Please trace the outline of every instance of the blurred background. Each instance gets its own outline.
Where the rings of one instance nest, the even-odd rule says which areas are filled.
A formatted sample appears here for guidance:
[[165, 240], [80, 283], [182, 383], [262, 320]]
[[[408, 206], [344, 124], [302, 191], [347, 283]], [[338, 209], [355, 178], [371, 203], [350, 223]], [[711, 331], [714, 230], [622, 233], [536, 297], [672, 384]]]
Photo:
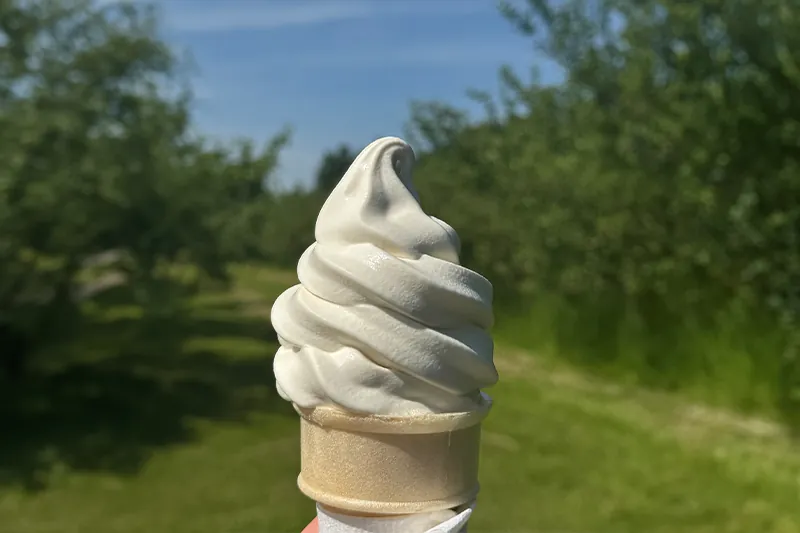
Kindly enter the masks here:
[[296, 280], [294, 265], [313, 238], [314, 219], [325, 198], [362, 147], [381, 135], [404, 135], [419, 156], [416, 181], [425, 209], [455, 226], [463, 241], [463, 263], [489, 277], [496, 289], [496, 360], [501, 376], [483, 440], [481, 499], [469, 531], [521, 533], [800, 533], [800, 188], [800, 4], [795, 0], [521, 0], [498, 4], [488, 0], [162, 0], [151, 4], [79, 0], [0, 0], [0, 532], [11, 533], [297, 533], [315, 512], [294, 485], [299, 468], [297, 416], [276, 394], [270, 363], [277, 344], [268, 320], [271, 302]]

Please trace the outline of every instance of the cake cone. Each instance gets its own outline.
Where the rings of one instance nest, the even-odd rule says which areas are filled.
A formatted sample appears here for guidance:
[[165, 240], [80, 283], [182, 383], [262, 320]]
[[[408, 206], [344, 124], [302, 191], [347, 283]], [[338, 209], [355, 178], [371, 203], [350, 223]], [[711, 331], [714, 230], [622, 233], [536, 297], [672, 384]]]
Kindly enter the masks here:
[[402, 515], [450, 509], [474, 500], [479, 490], [478, 473], [481, 423], [491, 407], [491, 400], [484, 394], [479, 411], [399, 417], [375, 415], [355, 415], [332, 407], [319, 407], [312, 409], [296, 408], [301, 416], [301, 472], [298, 478], [298, 486], [303, 493], [324, 506], [350, 514], [373, 515]]

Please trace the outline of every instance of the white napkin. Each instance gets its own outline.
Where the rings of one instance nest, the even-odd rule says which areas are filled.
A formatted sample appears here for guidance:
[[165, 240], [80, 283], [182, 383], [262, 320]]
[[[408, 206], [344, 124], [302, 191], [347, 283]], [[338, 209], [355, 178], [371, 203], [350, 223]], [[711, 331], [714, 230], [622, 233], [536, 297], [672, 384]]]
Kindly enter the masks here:
[[454, 510], [448, 510], [395, 517], [385, 517], [377, 518], [349, 516], [333, 513], [317, 505], [319, 533], [466, 533], [466, 524], [475, 507], [475, 501], [467, 506]]

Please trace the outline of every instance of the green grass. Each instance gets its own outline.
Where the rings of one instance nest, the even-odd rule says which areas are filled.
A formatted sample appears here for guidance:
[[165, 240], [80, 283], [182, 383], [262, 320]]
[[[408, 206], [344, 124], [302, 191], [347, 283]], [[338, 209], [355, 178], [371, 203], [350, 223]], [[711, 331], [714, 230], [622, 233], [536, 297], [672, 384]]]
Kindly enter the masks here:
[[505, 382], [493, 392], [498, 406], [485, 427], [481, 506], [474, 523], [476, 531], [650, 532], [800, 532], [800, 454], [776, 425], [686, 403], [667, 395], [610, 385], [553, 365], [547, 365], [525, 354], [504, 350], [497, 361]]
[[[34, 373], [25, 384], [0, 390], [0, 532], [11, 533], [296, 533], [313, 517], [313, 506], [294, 486], [299, 467], [296, 414], [274, 393], [271, 360], [276, 344], [267, 319], [272, 299], [295, 278], [291, 274], [250, 267], [237, 270], [233, 288], [207, 287], [195, 295], [169, 283], [158, 289], [145, 306], [132, 305], [124, 289], [110, 292], [105, 301], [87, 306], [87, 319], [76, 339], [40, 355]], [[800, 453], [776, 425], [696, 405], [674, 396], [606, 383], [546, 359], [500, 345], [497, 356], [502, 382], [491, 392], [496, 402], [485, 428], [481, 475], [483, 490], [470, 532], [593, 533], [713, 533], [800, 533]]]
[[542, 295], [522, 312], [500, 312], [496, 334], [513, 345], [534, 351], [541, 356], [570, 361], [590, 372], [599, 373], [612, 379], [676, 392], [693, 400], [792, 421], [795, 407], [784, 402], [787, 392], [782, 387], [781, 374], [785, 372], [783, 356], [788, 338], [771, 313], [762, 312], [741, 301], [729, 302], [704, 309], [680, 307], [670, 310], [664, 300], [635, 304], [610, 296], [599, 297], [593, 302], [583, 300], [569, 304], [561, 297]]

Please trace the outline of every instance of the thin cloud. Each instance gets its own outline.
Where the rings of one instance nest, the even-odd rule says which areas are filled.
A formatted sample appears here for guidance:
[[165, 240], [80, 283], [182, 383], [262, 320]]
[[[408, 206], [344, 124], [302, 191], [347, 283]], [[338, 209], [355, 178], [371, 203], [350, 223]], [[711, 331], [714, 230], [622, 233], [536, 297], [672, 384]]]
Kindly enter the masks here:
[[[194, 8], [187, 6], [174, 16], [168, 18], [168, 27], [173, 30], [188, 33], [204, 33], [236, 30], [271, 29], [295, 26], [303, 26], [321, 23], [370, 17], [371, 12], [368, 5], [362, 2], [324, 3], [313, 5], [265, 5], [252, 3], [240, 4], [224, 8], [214, 8], [210, 9], [195, 5]], [[169, 6], [168, 11], [174, 10], [174, 6]]]
[[276, 0], [259, 2], [230, 0], [217, 2], [194, 0], [165, 0], [160, 3], [167, 15], [167, 25], [170, 30], [186, 33], [207, 33], [237, 30], [266, 30], [298, 26], [306, 26], [325, 23], [409, 14], [438, 15], [472, 13], [485, 9], [494, 9], [494, 3], [490, 0], [318, 0], [305, 1], [297, 0], [291, 2]]
[[216, 98], [216, 93], [210, 86], [205, 83], [194, 83], [192, 87], [192, 91], [195, 101], [205, 102], [210, 101]]
[[273, 67], [324, 68], [371, 68], [383, 66], [427, 66], [440, 67], [465, 66], [483, 64], [495, 64], [499, 66], [504, 61], [519, 54], [519, 46], [512, 43], [499, 41], [491, 43], [475, 41], [440, 41], [442, 42], [414, 43], [403, 46], [379, 49], [367, 48], [298, 54], [293, 54], [261, 61]]

